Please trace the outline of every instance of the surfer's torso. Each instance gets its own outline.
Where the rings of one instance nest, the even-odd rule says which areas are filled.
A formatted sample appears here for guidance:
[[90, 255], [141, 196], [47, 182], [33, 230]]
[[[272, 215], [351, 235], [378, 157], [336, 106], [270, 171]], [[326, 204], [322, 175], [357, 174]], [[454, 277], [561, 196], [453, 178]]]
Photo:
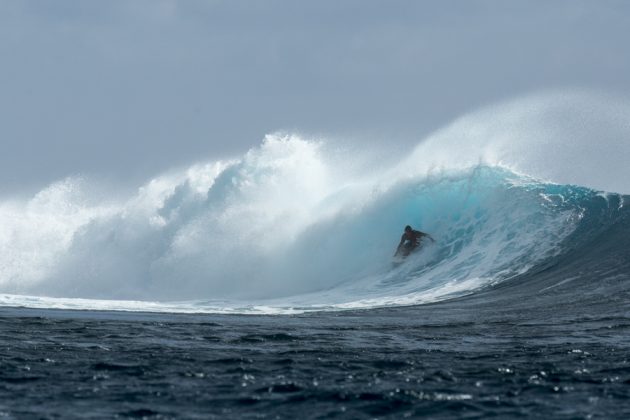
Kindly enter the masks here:
[[405, 246], [410, 248], [414, 248], [420, 245], [420, 241], [423, 235], [423, 233], [419, 231], [415, 230], [411, 230], [413, 231], [403, 233], [402, 237], [401, 238], [401, 242], [404, 242]]

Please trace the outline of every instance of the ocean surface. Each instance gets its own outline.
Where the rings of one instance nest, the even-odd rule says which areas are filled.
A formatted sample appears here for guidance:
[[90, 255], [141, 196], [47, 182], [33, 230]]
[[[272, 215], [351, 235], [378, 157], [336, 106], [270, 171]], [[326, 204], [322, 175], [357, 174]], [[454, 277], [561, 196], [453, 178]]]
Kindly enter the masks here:
[[[552, 181], [534, 168], [546, 159], [548, 149], [510, 143], [513, 155], [499, 155], [504, 146], [495, 142], [481, 148], [483, 159], [443, 140], [454, 136], [451, 129], [425, 141], [400, 161], [363, 164], [334, 153], [322, 143], [287, 135], [272, 135], [239, 159], [202, 163], [154, 177], [130, 196], [106, 193], [91, 180], [74, 177], [55, 182], [31, 197], [0, 201], [0, 416], [11, 418], [401, 418], [426, 416], [432, 418], [625, 418], [630, 417], [630, 196], [602, 191], [603, 177], [585, 183]], [[436, 238], [399, 265], [392, 265], [392, 254], [407, 223]], [[558, 162], [555, 179], [574, 179]], [[593, 176], [587, 167], [577, 175]]]

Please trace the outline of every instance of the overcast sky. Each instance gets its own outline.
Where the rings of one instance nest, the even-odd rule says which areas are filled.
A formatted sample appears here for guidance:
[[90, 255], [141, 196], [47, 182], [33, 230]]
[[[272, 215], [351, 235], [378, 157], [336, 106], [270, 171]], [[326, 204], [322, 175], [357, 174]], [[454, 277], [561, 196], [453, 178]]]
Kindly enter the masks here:
[[266, 133], [281, 130], [375, 142], [393, 141], [409, 145], [467, 111], [521, 94], [557, 87], [597, 88], [630, 97], [630, 1], [531, 1], [444, 1], [322, 1], [100, 0], [1, 0], [0, 9], [0, 195], [38, 186], [75, 173], [137, 183], [168, 168], [206, 159], [236, 155], [259, 143]]

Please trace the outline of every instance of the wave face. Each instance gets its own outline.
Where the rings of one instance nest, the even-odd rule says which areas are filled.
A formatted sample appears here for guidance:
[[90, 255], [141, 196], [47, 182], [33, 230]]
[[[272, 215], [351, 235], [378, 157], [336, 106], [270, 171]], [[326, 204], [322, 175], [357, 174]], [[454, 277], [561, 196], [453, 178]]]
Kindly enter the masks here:
[[[508, 168], [535, 168], [536, 153], [545, 157], [547, 149], [540, 143], [526, 154], [512, 152], [527, 149], [524, 139], [509, 147], [490, 128], [481, 129], [478, 122], [488, 120], [488, 110], [469, 116], [430, 137], [403, 161], [385, 169], [372, 165], [367, 171], [354, 167], [353, 159], [334, 154], [322, 143], [287, 135], [271, 135], [259, 146], [238, 159], [196, 165], [152, 179], [133, 196], [122, 200], [104, 199], [91, 183], [74, 177], [55, 183], [26, 201], [3, 201], [0, 209], [0, 304], [91, 309], [110, 309], [188, 312], [231, 312], [278, 313], [419, 304], [470, 294], [485, 287], [516, 278], [590, 243], [593, 237], [625, 215], [624, 196], [600, 193], [590, 188], [544, 182]], [[406, 224], [430, 233], [437, 241], [393, 268], [391, 257]], [[485, 146], [470, 140], [468, 149], [462, 149], [456, 140], [469, 130], [476, 140], [480, 134], [491, 139]], [[507, 106], [508, 123], [515, 116], [515, 106]], [[554, 106], [538, 107], [547, 116]], [[533, 99], [529, 98], [526, 110], [531, 113]], [[597, 183], [609, 182], [599, 176]]]

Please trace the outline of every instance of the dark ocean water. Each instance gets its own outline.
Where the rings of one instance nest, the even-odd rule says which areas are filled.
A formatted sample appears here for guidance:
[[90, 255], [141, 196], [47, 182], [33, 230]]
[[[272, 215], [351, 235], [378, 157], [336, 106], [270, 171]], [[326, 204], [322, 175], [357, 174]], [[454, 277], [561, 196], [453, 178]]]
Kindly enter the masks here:
[[3, 309], [0, 360], [0, 412], [7, 418], [109, 418], [113, 417], [176, 418], [393, 418], [428, 416], [436, 418], [524, 417], [587, 418], [627, 418], [630, 414], [630, 320], [627, 307], [601, 317], [587, 313], [568, 316], [552, 307], [538, 314], [525, 314], [498, 308], [466, 308], [450, 303], [416, 308], [351, 313], [284, 317], [232, 316], [187, 316], [91, 314]]

